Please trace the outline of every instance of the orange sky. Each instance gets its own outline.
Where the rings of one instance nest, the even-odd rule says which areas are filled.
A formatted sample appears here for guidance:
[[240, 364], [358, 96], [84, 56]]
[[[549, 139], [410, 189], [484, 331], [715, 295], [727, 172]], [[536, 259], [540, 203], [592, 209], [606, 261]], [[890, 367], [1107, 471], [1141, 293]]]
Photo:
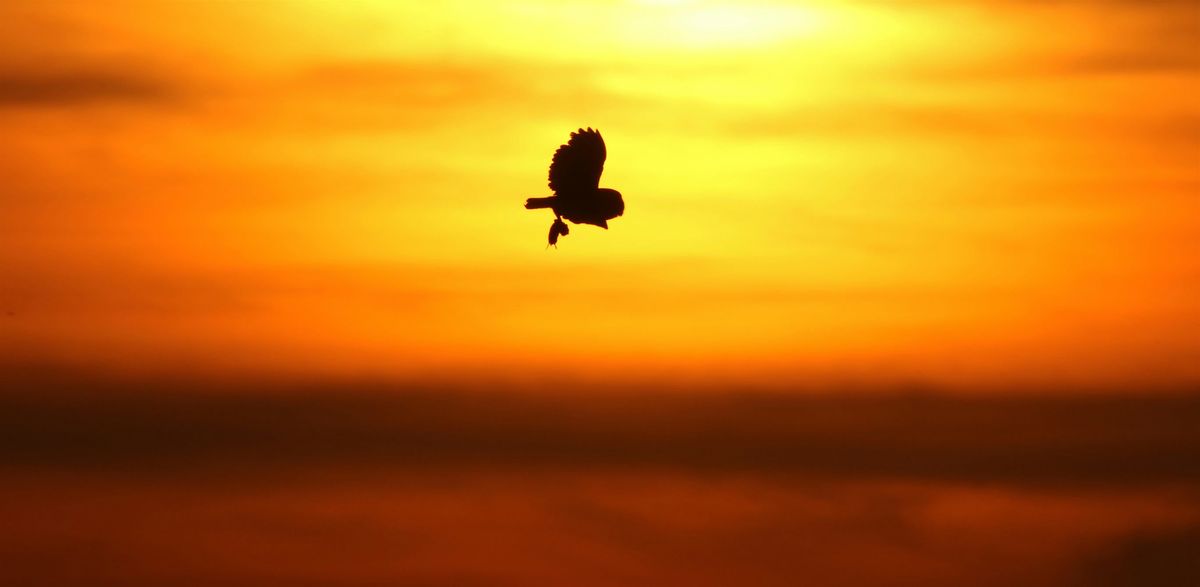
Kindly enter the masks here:
[[[227, 3], [6, 3], [0, 12], [0, 350], [6, 364], [44, 363], [138, 372], [417, 375], [522, 379], [569, 371], [583, 378], [733, 381], [755, 385], [923, 383], [956, 387], [1179, 387], [1200, 384], [1200, 15], [1185, 2], [782, 3], [663, 0], [635, 2]], [[607, 232], [580, 225], [554, 250], [543, 249], [551, 215], [521, 209], [524, 197], [545, 194], [546, 169], [554, 149], [580, 125], [600, 128], [610, 151], [602, 184], [623, 191], [628, 210]]]
[[[103, 1], [0, 1], [0, 584], [172, 586], [385, 585], [1107, 586], [1200, 585], [1200, 159], [1200, 15], [1193, 0], [524, 1]], [[628, 209], [608, 230], [576, 225], [555, 251], [544, 246], [552, 215], [523, 209], [524, 198], [545, 195], [549, 158], [574, 128], [601, 129], [610, 153], [601, 185], [621, 190]]]

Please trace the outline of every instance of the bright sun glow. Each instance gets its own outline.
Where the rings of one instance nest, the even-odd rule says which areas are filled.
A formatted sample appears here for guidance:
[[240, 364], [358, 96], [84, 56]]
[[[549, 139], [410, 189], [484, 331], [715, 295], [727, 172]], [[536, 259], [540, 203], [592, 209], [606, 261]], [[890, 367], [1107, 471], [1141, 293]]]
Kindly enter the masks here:
[[828, 24], [830, 15], [817, 9], [800, 5], [686, 1], [655, 1], [641, 2], [642, 6], [623, 26], [629, 36], [660, 46], [690, 48], [724, 48], [763, 45], [781, 41], [807, 38], [823, 30]]

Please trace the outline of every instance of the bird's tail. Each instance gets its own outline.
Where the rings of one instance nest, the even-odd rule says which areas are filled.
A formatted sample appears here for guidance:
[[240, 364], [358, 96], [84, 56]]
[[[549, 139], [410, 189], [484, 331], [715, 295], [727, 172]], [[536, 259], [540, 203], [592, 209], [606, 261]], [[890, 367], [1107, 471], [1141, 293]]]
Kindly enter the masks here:
[[525, 209], [531, 209], [550, 208], [554, 206], [555, 196], [551, 196], [549, 197], [542, 197], [528, 198], [525, 204]]

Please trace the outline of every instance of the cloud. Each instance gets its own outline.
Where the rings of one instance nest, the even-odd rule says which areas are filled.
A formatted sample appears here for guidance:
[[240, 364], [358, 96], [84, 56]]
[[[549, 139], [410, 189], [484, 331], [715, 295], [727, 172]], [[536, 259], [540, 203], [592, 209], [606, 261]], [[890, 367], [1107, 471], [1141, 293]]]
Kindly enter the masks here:
[[1098, 587], [1169, 587], [1200, 584], [1200, 526], [1194, 525], [1165, 531], [1139, 533], [1125, 538], [1107, 546], [1102, 555], [1086, 565], [1081, 584]]
[[728, 123], [725, 128], [736, 135], [765, 136], [784, 136], [799, 135], [840, 137], [921, 135], [991, 137], [1011, 130], [995, 110], [976, 106], [951, 105], [933, 106], [909, 104], [882, 101], [878, 103], [840, 104], [836, 106], [811, 107], [764, 114], [758, 113], [743, 116]]
[[1061, 60], [1049, 66], [1046, 72], [1057, 74], [1108, 74], [1173, 73], [1186, 74], [1200, 71], [1200, 51], [1183, 47], [1176, 47], [1159, 45], [1119, 50], [1102, 51]]
[[1200, 397], [963, 397], [893, 394], [881, 396], [710, 394], [699, 396], [630, 389], [562, 396], [485, 390], [438, 389], [436, 385], [219, 385], [219, 394], [195, 384], [128, 384], [85, 377], [60, 377], [44, 384], [31, 375], [18, 385], [25, 393], [0, 397], [0, 427], [8, 439], [0, 448], [0, 463], [8, 467], [76, 471], [140, 473], [228, 470], [268, 474], [345, 464], [375, 470], [434, 467], [568, 470], [621, 469], [760, 474], [839, 479], [902, 479], [1043, 486], [1129, 486], [1200, 482]]
[[460, 127], [465, 124], [494, 125], [499, 121], [542, 120], [558, 116], [572, 120], [627, 109], [652, 109], [664, 106], [658, 99], [626, 95], [599, 84], [602, 68], [585, 64], [567, 65], [484, 56], [471, 62], [428, 59], [335, 60], [316, 63], [302, 68], [268, 91], [281, 95], [277, 101], [283, 108], [300, 108], [303, 125], [342, 130], [407, 130], [449, 125]]
[[510, 74], [505, 76], [495, 68], [423, 61], [363, 61], [325, 62], [306, 69], [297, 75], [297, 82], [300, 87], [322, 90], [343, 95], [358, 95], [374, 100], [387, 101], [405, 106], [440, 107], [477, 104], [520, 92], [521, 83]]
[[174, 84], [162, 76], [130, 66], [115, 66], [75, 64], [45, 68], [32, 66], [10, 66], [0, 69], [0, 107], [50, 107], [116, 103], [159, 104], [176, 100], [179, 94]]

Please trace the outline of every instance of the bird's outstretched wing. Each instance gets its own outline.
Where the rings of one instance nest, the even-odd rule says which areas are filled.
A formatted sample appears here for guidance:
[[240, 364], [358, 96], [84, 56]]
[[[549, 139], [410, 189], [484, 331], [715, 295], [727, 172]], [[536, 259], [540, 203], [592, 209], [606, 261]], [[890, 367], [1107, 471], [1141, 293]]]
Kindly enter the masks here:
[[569, 196], [579, 193], [589, 193], [597, 188], [606, 157], [606, 149], [602, 138], [598, 131], [589, 128], [573, 132], [568, 143], [559, 147], [553, 157], [549, 172], [549, 187], [560, 196]]

